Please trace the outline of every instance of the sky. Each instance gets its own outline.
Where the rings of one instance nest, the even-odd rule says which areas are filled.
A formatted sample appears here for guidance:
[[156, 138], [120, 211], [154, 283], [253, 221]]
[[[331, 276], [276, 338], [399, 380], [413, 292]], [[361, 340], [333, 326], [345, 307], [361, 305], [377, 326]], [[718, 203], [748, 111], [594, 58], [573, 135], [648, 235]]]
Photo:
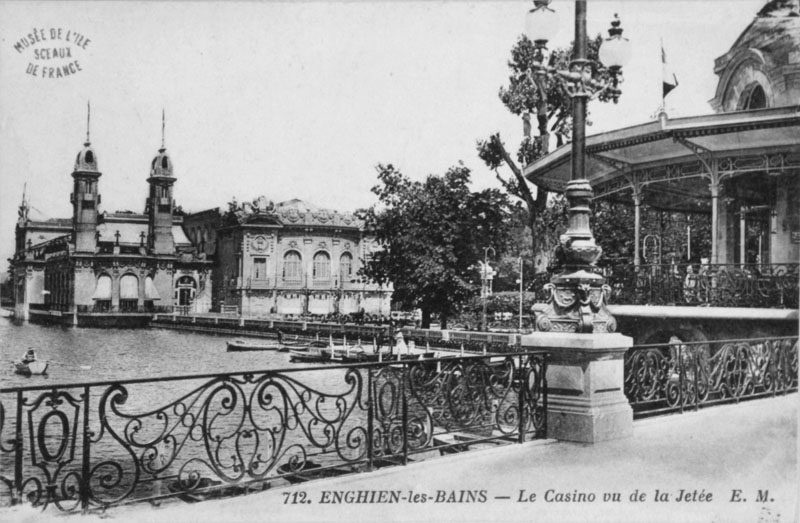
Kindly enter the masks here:
[[[162, 110], [166, 113], [165, 142], [174, 164], [176, 202], [189, 212], [224, 206], [234, 197], [247, 201], [262, 195], [277, 202], [297, 197], [322, 207], [346, 211], [374, 204], [375, 165], [391, 163], [414, 180], [441, 173], [461, 161], [471, 169], [474, 189], [500, 186], [476, 155], [475, 142], [497, 132], [514, 152], [522, 136], [521, 120], [507, 111], [496, 94], [508, 82], [510, 50], [522, 32], [530, 0], [509, 1], [191, 2], [29, 2], [0, 0], [0, 258], [11, 257], [17, 210], [26, 182], [32, 220], [71, 216], [72, 169], [87, 134], [87, 100], [91, 102], [91, 142], [99, 161], [102, 210], [143, 212], [150, 163], [162, 143]], [[605, 33], [615, 12], [633, 46], [618, 105], [590, 103], [591, 134], [650, 121], [661, 102], [661, 44], [680, 84], [665, 103], [669, 117], [708, 114], [718, 79], [713, 72], [714, 59], [727, 51], [766, 0], [661, 1], [657, 0], [589, 0], [588, 34]], [[561, 22], [552, 46], [568, 46], [573, 37], [573, 1], [553, 0]], [[72, 75], [50, 78], [47, 68], [72, 64]]]

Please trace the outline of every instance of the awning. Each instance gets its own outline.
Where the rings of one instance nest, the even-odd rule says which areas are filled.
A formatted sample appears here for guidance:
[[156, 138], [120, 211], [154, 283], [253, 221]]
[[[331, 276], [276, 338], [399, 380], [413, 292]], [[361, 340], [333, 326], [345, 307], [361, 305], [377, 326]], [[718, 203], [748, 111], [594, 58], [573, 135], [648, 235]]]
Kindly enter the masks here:
[[[673, 209], [694, 208], [697, 201], [710, 200], [707, 177], [709, 168], [714, 164], [720, 173], [734, 176], [757, 172], [773, 174], [796, 171], [800, 165], [800, 106], [784, 107], [669, 119], [665, 118], [639, 125], [586, 137], [586, 175], [595, 191], [595, 198], [607, 198], [627, 192], [629, 196], [635, 182], [645, 191], [655, 184], [651, 196], [660, 207]], [[567, 144], [525, 167], [524, 174], [531, 182], [550, 191], [563, 192], [571, 175], [571, 144]]]
[[111, 300], [112, 294], [112, 281], [110, 276], [106, 275], [101, 275], [97, 280], [96, 287], [95, 291], [92, 297], [93, 300]]
[[145, 300], [161, 300], [157, 290], [151, 277], [147, 277], [145, 280]]
[[139, 288], [138, 279], [135, 275], [127, 274], [120, 279], [120, 299], [127, 300], [136, 300], [139, 296]]

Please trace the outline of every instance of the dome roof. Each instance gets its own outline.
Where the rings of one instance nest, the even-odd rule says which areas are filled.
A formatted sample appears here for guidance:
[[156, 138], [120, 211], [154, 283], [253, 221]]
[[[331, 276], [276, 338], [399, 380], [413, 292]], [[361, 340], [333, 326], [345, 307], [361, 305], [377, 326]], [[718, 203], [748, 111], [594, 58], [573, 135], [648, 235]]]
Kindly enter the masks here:
[[84, 149], [77, 154], [74, 170], [76, 171], [89, 172], [98, 172], [97, 157], [91, 146], [90, 142], [87, 141], [84, 145]]
[[170, 157], [166, 154], [166, 149], [162, 147], [159, 151], [159, 154], [151, 161], [151, 167], [150, 176], [173, 176], [173, 166]]

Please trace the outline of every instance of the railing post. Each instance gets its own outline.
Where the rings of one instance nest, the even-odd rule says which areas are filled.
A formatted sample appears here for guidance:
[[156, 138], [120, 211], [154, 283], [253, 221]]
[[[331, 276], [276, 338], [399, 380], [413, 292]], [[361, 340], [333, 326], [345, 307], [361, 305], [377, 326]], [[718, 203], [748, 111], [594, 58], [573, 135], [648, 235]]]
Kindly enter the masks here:
[[548, 436], [548, 393], [547, 370], [547, 358], [550, 353], [546, 353], [541, 356], [540, 388], [542, 400], [542, 407], [544, 415], [543, 420], [543, 432], [542, 437], [546, 439]]
[[700, 398], [699, 397], [698, 377], [700, 370], [699, 345], [694, 345], [694, 355], [693, 359], [694, 367], [694, 384], [695, 406], [695, 411], [699, 411]]
[[676, 356], [678, 360], [678, 373], [679, 377], [678, 381], [679, 387], [679, 399], [680, 413], [684, 413], [684, 397], [685, 375], [685, 371], [683, 361], [682, 344], [676, 344], [677, 349], [676, 352]]
[[524, 369], [522, 356], [518, 356], [519, 367], [520, 371], [520, 384], [518, 397], [519, 429], [518, 427], [519, 432], [518, 443], [524, 443], [525, 411], [525, 391], [528, 383], [530, 370], [522, 370]]
[[90, 492], [90, 436], [89, 423], [90, 395], [90, 387], [85, 385], [84, 390], [83, 406], [82, 453], [82, 467], [80, 487], [80, 498], [82, 511], [84, 514], [88, 512]]
[[408, 402], [406, 384], [408, 373], [408, 363], [404, 363], [402, 368], [401, 383], [402, 415], [403, 450], [403, 465], [407, 465], [408, 461]]
[[367, 368], [368, 381], [368, 391], [367, 404], [368, 408], [367, 419], [367, 461], [367, 471], [371, 472], [373, 470], [374, 448], [374, 443], [373, 439], [374, 435], [374, 415], [373, 376], [373, 371], [372, 367]]
[[14, 476], [14, 491], [12, 494], [12, 504], [17, 504], [22, 502], [22, 466], [23, 442], [22, 419], [22, 401], [23, 403], [22, 391], [17, 391], [17, 398], [16, 420], [15, 435], [15, 441], [14, 445], [15, 451], [14, 459], [15, 463]]

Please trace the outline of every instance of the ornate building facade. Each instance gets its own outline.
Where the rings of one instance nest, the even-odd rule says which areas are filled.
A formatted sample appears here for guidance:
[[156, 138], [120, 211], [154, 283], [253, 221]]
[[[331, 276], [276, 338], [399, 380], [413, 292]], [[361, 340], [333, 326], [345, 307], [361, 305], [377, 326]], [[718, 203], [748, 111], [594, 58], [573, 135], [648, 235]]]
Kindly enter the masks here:
[[214, 308], [221, 310], [235, 310], [246, 316], [285, 315], [314, 315], [349, 314], [390, 315], [391, 288], [368, 282], [358, 276], [362, 261], [381, 246], [364, 230], [363, 223], [352, 214], [322, 209], [301, 200], [295, 199], [275, 204], [262, 196], [251, 203], [234, 204], [224, 215], [216, 209], [186, 216], [184, 226], [190, 238], [208, 254], [215, 256], [214, 277]]
[[184, 235], [181, 216], [176, 216], [173, 189], [175, 182], [172, 162], [163, 145], [150, 164], [147, 196], [144, 213], [117, 212], [112, 214], [101, 212], [100, 173], [97, 155], [91, 146], [87, 131], [87, 141], [77, 156], [72, 174], [74, 190], [70, 196], [74, 214], [71, 219], [32, 220], [29, 215], [30, 206], [23, 196], [16, 228], [16, 250], [11, 262], [14, 284], [15, 317], [22, 319], [65, 318], [75, 324], [108, 323], [107, 318], [116, 316], [121, 322], [139, 315], [145, 319], [151, 312], [180, 310], [199, 312], [209, 311], [211, 304], [211, 261]]

